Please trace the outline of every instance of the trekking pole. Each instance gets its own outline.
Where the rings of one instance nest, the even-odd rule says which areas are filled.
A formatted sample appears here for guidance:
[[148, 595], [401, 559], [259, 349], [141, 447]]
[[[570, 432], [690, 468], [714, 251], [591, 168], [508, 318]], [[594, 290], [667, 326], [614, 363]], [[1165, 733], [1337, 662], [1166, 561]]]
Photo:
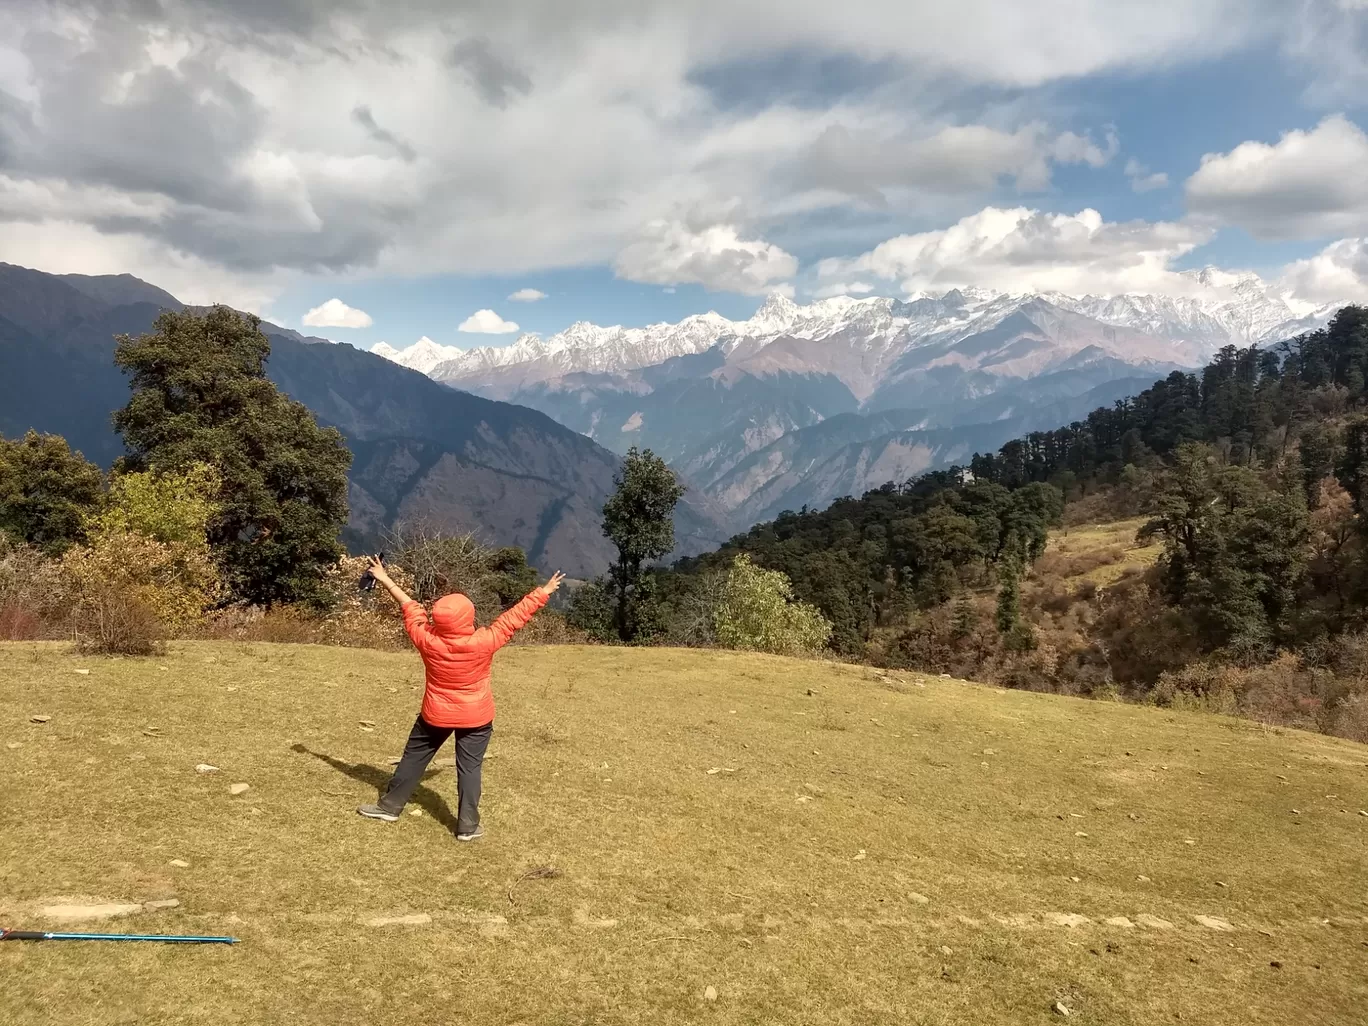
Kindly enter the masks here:
[[111, 934], [21, 931], [0, 928], [0, 941], [36, 941], [59, 940], [110, 941], [140, 941], [169, 943], [234, 944], [239, 942], [237, 938], [225, 936]]

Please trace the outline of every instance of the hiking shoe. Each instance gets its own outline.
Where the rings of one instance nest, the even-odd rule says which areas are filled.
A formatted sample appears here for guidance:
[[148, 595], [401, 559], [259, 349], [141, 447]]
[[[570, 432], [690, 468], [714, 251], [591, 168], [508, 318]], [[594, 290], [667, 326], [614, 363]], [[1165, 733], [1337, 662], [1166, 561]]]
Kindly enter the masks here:
[[371, 819], [380, 820], [386, 822], [397, 822], [400, 817], [398, 813], [390, 811], [377, 804], [368, 804], [358, 807], [357, 812], [362, 816]]
[[485, 835], [483, 828], [477, 826], [473, 832], [461, 832], [456, 835], [458, 842], [471, 842], [481, 838]]

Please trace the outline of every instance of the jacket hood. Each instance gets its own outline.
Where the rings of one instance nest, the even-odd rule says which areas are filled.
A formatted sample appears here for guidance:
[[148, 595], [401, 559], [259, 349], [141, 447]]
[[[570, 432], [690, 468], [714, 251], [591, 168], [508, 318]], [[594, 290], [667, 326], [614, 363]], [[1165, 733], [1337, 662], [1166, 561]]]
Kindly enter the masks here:
[[474, 633], [475, 621], [475, 610], [471, 601], [464, 594], [450, 594], [437, 599], [432, 608], [432, 621], [435, 632], [443, 637], [465, 637]]

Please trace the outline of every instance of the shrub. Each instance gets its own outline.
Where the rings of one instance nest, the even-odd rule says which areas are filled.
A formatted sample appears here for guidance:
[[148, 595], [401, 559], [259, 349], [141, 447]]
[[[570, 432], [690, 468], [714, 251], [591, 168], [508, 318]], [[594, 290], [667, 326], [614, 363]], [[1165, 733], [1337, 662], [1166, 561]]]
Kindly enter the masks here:
[[784, 654], [814, 652], [825, 646], [832, 633], [832, 625], [815, 607], [794, 600], [790, 580], [781, 572], [760, 568], [751, 561], [748, 555], [742, 554], [734, 560], [714, 613], [714, 624], [718, 643], [726, 647]]
[[34, 547], [13, 541], [0, 531], [0, 640], [30, 640], [62, 636], [69, 613], [60, 565]]
[[615, 605], [604, 582], [599, 579], [578, 585], [572, 592], [566, 618], [568, 625], [593, 641], [601, 643], [613, 643], [619, 640], [615, 617]]
[[77, 622], [77, 646], [80, 651], [107, 655], [148, 656], [162, 651], [165, 635], [164, 626], [149, 606], [136, 595], [115, 587], [104, 585], [84, 598]]
[[1363, 743], [1368, 743], [1368, 693], [1356, 693], [1347, 697], [1336, 706], [1330, 725], [1329, 733]]
[[204, 543], [160, 542], [134, 531], [109, 530], [94, 535], [89, 545], [70, 549], [62, 558], [62, 569], [77, 609], [78, 619], [83, 619], [87, 608], [108, 603], [107, 592], [123, 593], [143, 606], [172, 633], [184, 634], [201, 624], [205, 611], [216, 603], [223, 592], [221, 579]]

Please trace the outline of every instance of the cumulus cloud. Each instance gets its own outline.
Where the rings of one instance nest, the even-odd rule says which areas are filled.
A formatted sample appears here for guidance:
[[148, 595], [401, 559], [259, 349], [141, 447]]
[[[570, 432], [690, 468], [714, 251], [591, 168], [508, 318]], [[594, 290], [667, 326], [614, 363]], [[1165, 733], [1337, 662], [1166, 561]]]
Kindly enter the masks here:
[[1368, 238], [1352, 238], [1336, 241], [1312, 257], [1291, 263], [1283, 272], [1282, 281], [1290, 294], [1308, 303], [1316, 305], [1340, 303], [1346, 301], [1368, 302]]
[[534, 288], [526, 287], [516, 291], [508, 296], [508, 300], [515, 302], [532, 303], [547, 298], [547, 294]]
[[905, 292], [942, 291], [958, 287], [979, 287], [1010, 291], [1055, 291], [1071, 294], [1114, 294], [1184, 290], [1190, 287], [1170, 268], [1174, 261], [1210, 239], [1213, 231], [1209, 227], [1179, 222], [1106, 222], [1096, 210], [1086, 209], [1075, 214], [1053, 214], [1025, 208], [1005, 209], [988, 207], [959, 221], [949, 228], [893, 238], [853, 260], [823, 260], [818, 266], [818, 277], [825, 281], [845, 281], [852, 275], [869, 275], [899, 283]]
[[372, 326], [373, 320], [366, 312], [349, 306], [337, 298], [333, 298], [311, 309], [304, 315], [302, 323], [307, 326], [316, 327], [365, 328]]
[[500, 334], [516, 333], [520, 328], [517, 323], [505, 320], [491, 309], [481, 309], [472, 314], [458, 326], [458, 331], [467, 333]]
[[680, 221], [656, 220], [647, 225], [640, 237], [622, 250], [614, 265], [617, 276], [630, 281], [661, 285], [698, 284], [710, 290], [756, 295], [775, 291], [785, 279], [792, 277], [798, 270], [798, 259], [776, 246], [761, 239], [742, 239], [736, 227], [725, 223], [697, 229]]
[[1166, 172], [1151, 172], [1147, 166], [1131, 157], [1127, 162], [1125, 168], [1125, 173], [1130, 180], [1133, 192], [1142, 193], [1169, 186], [1169, 178]]
[[1051, 184], [1051, 163], [1104, 166], [1116, 155], [1120, 140], [1110, 131], [1101, 147], [1090, 138], [1070, 132], [1051, 134], [1043, 124], [1033, 123], [1011, 132], [981, 125], [947, 126], [929, 135], [902, 134], [891, 137], [872, 129], [854, 131], [839, 122], [824, 129], [806, 153], [799, 178], [804, 184], [827, 189], [884, 205], [890, 189], [913, 189], [942, 194], [962, 195], [991, 190], [1004, 178], [1011, 179], [1020, 192], [1041, 191]]
[[405, 160], [411, 162], [417, 158], [417, 153], [412, 146], [378, 124], [369, 106], [362, 103], [352, 110], [352, 119], [363, 127], [371, 138], [384, 145], [391, 147]]
[[1205, 154], [1198, 169], [1185, 183], [1189, 210], [1224, 224], [1240, 226], [1259, 239], [1312, 239], [1368, 233], [1368, 134], [1341, 114], [1325, 118], [1311, 131], [1296, 130], [1285, 133], [1276, 144], [1248, 140], [1227, 153]]
[[813, 298], [820, 299], [848, 296], [863, 296], [875, 291], [875, 286], [865, 282], [837, 282], [816, 289], [811, 292]]
[[[1049, 95], [1024, 92], [1082, 76], [1165, 67], [1288, 36], [1305, 12], [1283, 0], [1159, 0], [1120, 6], [1109, 0], [965, 0], [950, 7], [927, 0], [792, 0], [777, 18], [772, 0], [521, 0], [516, 4], [449, 4], [434, 0], [101, 0], [38, 0], [0, 5], [0, 175], [54, 187], [43, 213], [0, 214], [0, 246], [12, 230], [46, 237], [62, 271], [93, 259], [61, 242], [77, 234], [105, 260], [143, 254], [124, 268], [148, 277], [195, 266], [182, 279], [210, 292], [278, 291], [295, 276], [528, 273], [543, 268], [610, 264], [646, 225], [680, 208], [741, 195], [748, 217], [713, 223], [787, 226], [778, 252], [812, 250], [812, 225], [838, 225], [881, 203], [902, 223], [974, 209], [1004, 182], [1024, 192], [1045, 188], [1059, 163], [1102, 166], [1117, 152], [1104, 126], [1043, 124]], [[725, 71], [781, 63], [796, 52], [853, 65], [849, 86], [823, 81], [820, 105], [792, 102], [759, 76], [742, 97], [724, 95]], [[838, 126], [858, 148], [854, 161], [834, 150]], [[92, 189], [109, 192], [98, 211], [88, 203]], [[865, 87], [869, 68], [879, 68], [879, 89]], [[700, 68], [724, 72], [704, 82]]]

